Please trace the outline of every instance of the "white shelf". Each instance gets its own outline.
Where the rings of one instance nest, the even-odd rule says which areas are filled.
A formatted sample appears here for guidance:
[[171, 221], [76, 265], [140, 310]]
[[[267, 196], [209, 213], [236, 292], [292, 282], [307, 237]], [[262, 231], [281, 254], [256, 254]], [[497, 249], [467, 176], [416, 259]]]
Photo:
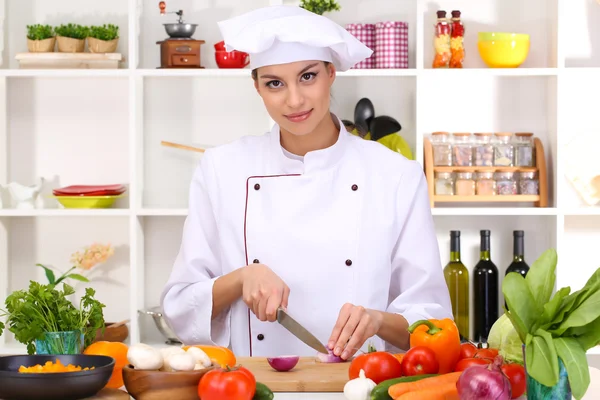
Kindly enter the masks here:
[[552, 216], [557, 215], [557, 208], [543, 208], [523, 207], [519, 208], [513, 207], [504, 207], [492, 208], [486, 207], [476, 208], [458, 207], [454, 208], [436, 207], [432, 209], [432, 214], [435, 216]]
[[128, 209], [37, 209], [31, 210], [9, 209], [0, 209], [0, 217], [67, 217], [71, 216], [76, 217], [96, 217], [119, 216], [129, 216], [132, 212]]
[[136, 215], [141, 216], [187, 216], [189, 210], [185, 209], [152, 209], [146, 208], [148, 209], [142, 209], [136, 212]]

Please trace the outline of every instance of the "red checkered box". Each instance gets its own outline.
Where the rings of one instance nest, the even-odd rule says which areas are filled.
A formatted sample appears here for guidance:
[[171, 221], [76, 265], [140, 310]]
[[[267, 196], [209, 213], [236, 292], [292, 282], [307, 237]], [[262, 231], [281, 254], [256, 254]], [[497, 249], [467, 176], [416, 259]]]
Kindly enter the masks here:
[[[370, 48], [371, 50], [375, 50], [375, 31], [376, 27], [375, 24], [370, 24], [349, 24], [345, 26], [346, 30], [354, 36], [366, 46]], [[375, 68], [375, 52], [370, 57], [356, 64], [352, 69], [371, 69]]]
[[377, 22], [375, 29], [375, 68], [408, 68], [408, 24], [404, 22], [396, 21]]

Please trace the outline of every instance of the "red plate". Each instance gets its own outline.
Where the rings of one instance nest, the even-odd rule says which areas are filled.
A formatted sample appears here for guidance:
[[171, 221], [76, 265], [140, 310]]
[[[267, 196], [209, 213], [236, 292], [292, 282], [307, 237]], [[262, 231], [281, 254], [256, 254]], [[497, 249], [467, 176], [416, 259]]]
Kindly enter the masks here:
[[90, 185], [74, 185], [56, 189], [52, 190], [54, 195], [87, 195], [89, 196], [94, 195], [94, 196], [101, 195], [117, 195], [122, 193], [126, 190], [125, 186], [118, 184], [114, 185], [98, 185], [94, 186]]

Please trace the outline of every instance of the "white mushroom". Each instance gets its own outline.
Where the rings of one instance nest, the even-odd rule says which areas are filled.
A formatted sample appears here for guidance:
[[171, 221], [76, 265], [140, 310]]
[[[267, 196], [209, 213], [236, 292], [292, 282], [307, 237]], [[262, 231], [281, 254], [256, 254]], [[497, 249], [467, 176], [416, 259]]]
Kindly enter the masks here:
[[181, 353], [173, 354], [168, 357], [167, 362], [173, 371], [191, 371], [195, 369], [196, 363], [194, 357], [190, 354], [185, 352]]
[[129, 362], [135, 369], [146, 370], [159, 370], [163, 365], [163, 358], [160, 352], [156, 349], [146, 344], [141, 343], [130, 346], [127, 353], [127, 358]]
[[162, 355], [163, 361], [163, 365], [161, 369], [161, 371], [173, 372], [173, 369], [171, 366], [169, 361], [171, 356], [174, 355], [181, 354], [185, 354], [186, 352], [182, 348], [178, 347], [166, 347], [168, 348], [163, 348], [159, 351]]
[[191, 346], [193, 347], [188, 347], [187, 353], [192, 355], [194, 357], [197, 368], [194, 369], [202, 369], [211, 366], [212, 362], [208, 355], [202, 350], [200, 348]]

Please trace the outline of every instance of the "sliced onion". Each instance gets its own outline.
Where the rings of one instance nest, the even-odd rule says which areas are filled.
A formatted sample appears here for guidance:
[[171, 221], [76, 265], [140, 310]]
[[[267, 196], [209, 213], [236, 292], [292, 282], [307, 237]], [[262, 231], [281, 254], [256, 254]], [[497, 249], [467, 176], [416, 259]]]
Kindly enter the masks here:
[[269, 365], [274, 369], [281, 372], [288, 371], [295, 367], [299, 360], [299, 356], [291, 355], [287, 356], [284, 356], [267, 358]]
[[317, 353], [317, 357], [321, 362], [326, 363], [334, 363], [345, 362], [340, 356], [336, 356], [332, 351], [328, 349], [328, 354], [321, 353]]
[[495, 399], [498, 400], [511, 400], [511, 389], [510, 382], [500, 368], [504, 359], [500, 356], [497, 356], [492, 364], [484, 366], [472, 366], [464, 370], [459, 379], [457, 385], [457, 389], [461, 400]]

